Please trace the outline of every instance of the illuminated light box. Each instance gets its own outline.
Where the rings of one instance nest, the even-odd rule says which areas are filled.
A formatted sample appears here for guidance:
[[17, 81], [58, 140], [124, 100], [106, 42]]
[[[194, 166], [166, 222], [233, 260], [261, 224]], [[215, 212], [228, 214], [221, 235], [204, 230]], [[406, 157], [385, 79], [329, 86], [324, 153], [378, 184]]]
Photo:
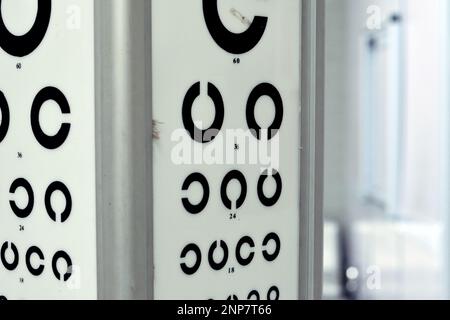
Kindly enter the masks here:
[[92, 1], [72, 1], [58, 0], [21, 1], [1, 0], [0, 5], [0, 104], [1, 108], [0, 153], [1, 162], [0, 179], [0, 294], [10, 299], [43, 298], [97, 298], [96, 243], [95, 120], [94, 57], [94, 13]]
[[301, 181], [301, 12], [301, 1], [175, 0], [0, 0], [0, 236], [0, 299], [190, 299], [271, 300], [300, 298], [302, 280], [309, 276], [300, 266], [307, 246], [302, 246], [302, 217], [313, 213], [301, 211], [302, 185], [312, 181]]
[[[276, 1], [205, 0], [201, 1], [164, 0], [152, 2], [153, 105], [154, 117], [160, 124], [160, 139], [154, 142], [154, 231], [155, 297], [163, 299], [255, 299], [260, 300], [297, 299], [299, 291], [299, 263], [300, 125], [300, 25], [301, 4], [299, 0]], [[269, 150], [266, 164], [259, 153], [265, 154], [266, 146]]]

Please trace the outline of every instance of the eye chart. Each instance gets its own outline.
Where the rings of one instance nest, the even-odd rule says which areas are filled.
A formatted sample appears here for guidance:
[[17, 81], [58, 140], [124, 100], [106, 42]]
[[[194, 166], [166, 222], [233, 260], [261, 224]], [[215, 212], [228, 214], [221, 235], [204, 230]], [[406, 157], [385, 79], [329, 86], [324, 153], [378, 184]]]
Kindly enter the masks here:
[[95, 299], [97, 295], [96, 243], [95, 154], [94, 29], [94, 0], [0, 0], [0, 230], [0, 297], [4, 299]]
[[[156, 299], [177, 299], [260, 300], [297, 299], [299, 287], [299, 242], [300, 82], [300, 0], [153, 0], [152, 5], [153, 112], [159, 134], [153, 145], [154, 197], [154, 286]], [[266, 142], [279, 146], [271, 155], [271, 161], [277, 162], [276, 166], [267, 166], [249, 161], [231, 161], [255, 155]], [[228, 138], [228, 133], [241, 130], [253, 132], [243, 140]], [[257, 149], [248, 150], [247, 145], [257, 145]]]

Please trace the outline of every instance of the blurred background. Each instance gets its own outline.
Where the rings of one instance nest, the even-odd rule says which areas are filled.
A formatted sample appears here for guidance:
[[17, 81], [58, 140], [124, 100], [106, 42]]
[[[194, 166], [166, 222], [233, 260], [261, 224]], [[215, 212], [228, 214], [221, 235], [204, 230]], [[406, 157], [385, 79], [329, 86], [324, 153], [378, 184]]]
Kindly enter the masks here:
[[326, 38], [325, 189], [324, 212], [325, 218], [324, 299], [450, 299], [450, 288], [449, 168], [450, 108], [449, 94], [450, 0], [326, 0]]

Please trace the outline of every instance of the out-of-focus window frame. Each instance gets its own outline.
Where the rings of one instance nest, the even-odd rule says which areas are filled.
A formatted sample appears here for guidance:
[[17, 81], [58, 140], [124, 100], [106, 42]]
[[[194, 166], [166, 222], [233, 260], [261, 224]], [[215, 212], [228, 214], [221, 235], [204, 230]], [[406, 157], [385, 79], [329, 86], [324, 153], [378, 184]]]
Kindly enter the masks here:
[[[405, 125], [404, 86], [405, 81], [404, 52], [405, 31], [403, 26], [404, 20], [401, 11], [391, 13], [383, 24], [380, 30], [372, 31], [367, 31], [364, 41], [363, 56], [364, 65], [362, 78], [364, 82], [361, 107], [362, 127], [362, 168], [361, 197], [364, 206], [373, 208], [375, 212], [392, 217], [399, 217], [401, 213], [400, 197], [401, 193], [402, 165], [404, 154], [403, 138]], [[377, 72], [381, 69], [387, 70], [382, 89], [377, 80]], [[379, 107], [386, 101], [386, 114], [380, 117]], [[380, 148], [384, 152], [379, 154]]]

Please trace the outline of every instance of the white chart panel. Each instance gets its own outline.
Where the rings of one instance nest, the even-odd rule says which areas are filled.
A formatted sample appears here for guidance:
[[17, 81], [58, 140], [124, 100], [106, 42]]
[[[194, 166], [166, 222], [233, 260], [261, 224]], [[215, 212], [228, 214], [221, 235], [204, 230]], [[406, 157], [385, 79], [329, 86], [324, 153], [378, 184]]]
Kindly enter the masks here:
[[94, 299], [97, 295], [96, 253], [95, 171], [94, 46], [93, 0], [0, 0], [0, 104], [1, 108], [0, 147], [0, 297], [10, 299]]
[[[154, 223], [155, 299], [297, 299], [299, 278], [299, 206], [300, 58], [300, 0], [153, 0], [152, 9], [153, 110], [160, 138], [154, 141]], [[248, 130], [258, 128], [271, 130], [248, 134]], [[207, 128], [218, 130], [209, 136], [203, 134]], [[239, 128], [247, 139], [236, 139]], [[266, 162], [260, 154], [270, 154]], [[272, 151], [264, 153], [265, 147]]]

